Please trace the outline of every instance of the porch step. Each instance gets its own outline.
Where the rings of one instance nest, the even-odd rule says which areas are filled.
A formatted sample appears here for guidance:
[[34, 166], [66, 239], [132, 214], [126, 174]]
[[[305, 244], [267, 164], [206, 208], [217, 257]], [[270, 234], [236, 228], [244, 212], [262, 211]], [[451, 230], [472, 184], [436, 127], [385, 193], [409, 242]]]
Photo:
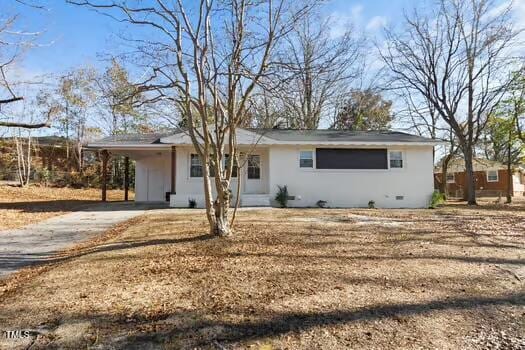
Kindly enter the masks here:
[[270, 198], [269, 194], [243, 194], [241, 198], [241, 206], [244, 207], [266, 207], [270, 206]]

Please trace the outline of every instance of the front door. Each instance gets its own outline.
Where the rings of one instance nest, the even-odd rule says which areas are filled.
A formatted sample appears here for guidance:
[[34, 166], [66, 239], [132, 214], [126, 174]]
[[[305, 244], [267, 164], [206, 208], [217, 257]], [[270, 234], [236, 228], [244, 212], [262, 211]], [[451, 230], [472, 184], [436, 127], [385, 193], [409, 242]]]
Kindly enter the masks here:
[[245, 187], [245, 193], [250, 194], [258, 194], [265, 193], [265, 188], [263, 180], [262, 163], [263, 160], [261, 154], [252, 154], [248, 155], [246, 172]]
[[148, 188], [147, 201], [165, 201], [164, 184], [164, 172], [163, 165], [162, 161], [156, 161], [151, 163], [148, 169]]

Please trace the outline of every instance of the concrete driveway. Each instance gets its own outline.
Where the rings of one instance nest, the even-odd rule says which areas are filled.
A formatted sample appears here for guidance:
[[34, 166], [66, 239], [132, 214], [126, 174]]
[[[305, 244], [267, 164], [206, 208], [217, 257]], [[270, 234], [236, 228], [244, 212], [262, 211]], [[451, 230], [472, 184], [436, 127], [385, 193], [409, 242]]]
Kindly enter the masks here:
[[55, 217], [17, 229], [0, 231], [0, 279], [26, 266], [49, 261], [57, 252], [93, 237], [106, 231], [117, 224], [142, 214], [147, 210], [160, 208], [157, 206], [136, 204], [132, 202], [122, 203], [103, 203], [87, 207], [79, 211]]

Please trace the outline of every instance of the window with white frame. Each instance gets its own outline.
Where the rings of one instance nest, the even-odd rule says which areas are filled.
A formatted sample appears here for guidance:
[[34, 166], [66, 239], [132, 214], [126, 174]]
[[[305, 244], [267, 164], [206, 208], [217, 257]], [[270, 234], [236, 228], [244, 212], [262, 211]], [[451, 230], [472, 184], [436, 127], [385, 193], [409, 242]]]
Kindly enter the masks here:
[[248, 179], [260, 179], [260, 156], [258, 155], [250, 155], [248, 156], [248, 160], [247, 175]]
[[313, 151], [300, 151], [300, 168], [313, 168]]
[[[238, 169], [238, 164], [236, 160], [234, 158], [234, 163], [232, 169], [232, 177], [237, 177]], [[229, 156], [227, 153], [224, 157], [224, 167], [225, 169], [228, 163]]]
[[498, 172], [497, 170], [489, 170], [485, 173], [487, 174], [487, 181], [490, 182], [497, 182], [499, 181]]
[[455, 174], [453, 173], [447, 173], [446, 178], [446, 182], [449, 183], [455, 183]]
[[196, 154], [191, 154], [190, 157], [190, 177], [203, 177], [203, 170], [202, 163], [200, 157]]
[[[197, 154], [190, 154], [190, 177], [203, 177], [203, 169], [201, 160]], [[237, 177], [238, 170], [238, 166], [237, 161], [234, 161], [232, 172], [232, 177]], [[229, 155], [225, 153], [223, 161], [223, 170], [226, 166], [228, 161]], [[215, 175], [214, 169], [210, 164], [209, 171], [210, 177], [214, 177]]]
[[403, 153], [400, 151], [390, 151], [389, 154], [389, 158], [390, 168], [403, 168]]

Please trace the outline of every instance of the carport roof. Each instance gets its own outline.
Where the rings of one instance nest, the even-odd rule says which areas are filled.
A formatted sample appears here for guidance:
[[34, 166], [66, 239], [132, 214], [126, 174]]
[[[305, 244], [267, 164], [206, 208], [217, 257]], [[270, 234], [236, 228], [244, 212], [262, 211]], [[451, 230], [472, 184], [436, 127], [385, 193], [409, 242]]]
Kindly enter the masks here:
[[175, 134], [176, 134], [182, 131], [173, 130], [175, 131], [160, 133], [131, 134], [122, 134], [109, 136], [89, 143], [89, 146], [95, 146], [99, 144], [108, 145], [130, 145], [145, 144], [143, 145], [152, 144], [161, 144], [161, 138]]

